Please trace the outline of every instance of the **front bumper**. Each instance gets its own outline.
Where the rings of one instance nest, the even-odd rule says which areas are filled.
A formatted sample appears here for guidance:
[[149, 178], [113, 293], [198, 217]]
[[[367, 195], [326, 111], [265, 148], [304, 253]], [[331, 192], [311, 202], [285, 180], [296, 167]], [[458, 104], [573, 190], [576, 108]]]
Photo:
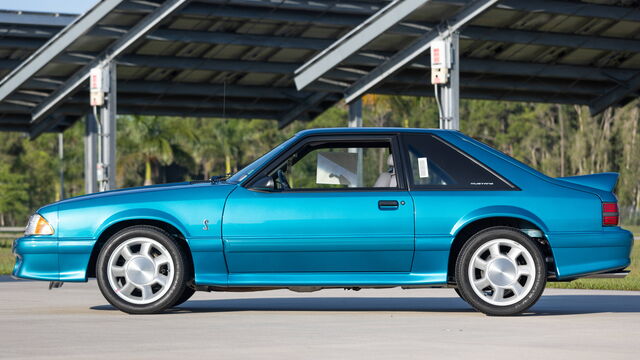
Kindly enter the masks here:
[[13, 253], [16, 257], [16, 263], [13, 270], [12, 275], [17, 278], [31, 279], [49, 281], [62, 281], [79, 282], [86, 281], [87, 268], [95, 242], [93, 239], [60, 239], [49, 236], [26, 236], [13, 241]]
[[12, 274], [15, 278], [31, 279], [53, 281], [59, 281], [58, 242], [56, 237], [46, 236], [28, 236], [14, 240], [12, 247], [12, 251], [16, 258], [16, 262]]
[[551, 246], [556, 267], [556, 276], [558, 280], [568, 280], [594, 274], [623, 269], [631, 264], [630, 255], [634, 242], [632, 233], [619, 227], [612, 227], [596, 232], [571, 232], [546, 234]]

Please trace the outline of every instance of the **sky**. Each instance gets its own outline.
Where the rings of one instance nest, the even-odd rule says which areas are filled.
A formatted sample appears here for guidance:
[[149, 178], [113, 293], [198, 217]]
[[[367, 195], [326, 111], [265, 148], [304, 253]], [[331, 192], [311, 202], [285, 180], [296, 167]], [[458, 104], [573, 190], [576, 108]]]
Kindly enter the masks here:
[[87, 10], [97, 2], [96, 0], [0, 0], [0, 10], [17, 10], [28, 11], [47, 12], [68, 13], [77, 14], [85, 12]]

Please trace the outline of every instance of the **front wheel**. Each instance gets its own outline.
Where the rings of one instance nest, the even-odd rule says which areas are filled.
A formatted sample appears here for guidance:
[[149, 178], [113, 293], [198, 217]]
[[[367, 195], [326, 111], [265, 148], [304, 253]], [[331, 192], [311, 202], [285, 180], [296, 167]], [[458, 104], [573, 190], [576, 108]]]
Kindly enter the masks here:
[[476, 309], [488, 315], [514, 315], [525, 311], [529, 308], [539, 299], [546, 285], [546, 265], [540, 250], [530, 237], [512, 228], [496, 227], [481, 232], [475, 235], [463, 246], [456, 263], [456, 278], [459, 290], [463, 298]]
[[187, 289], [186, 283], [191, 276], [186, 256], [170, 235], [162, 230], [154, 227], [146, 226], [134, 226], [120, 231], [114, 235], [106, 242], [99, 255], [96, 267], [96, 271], [99, 288], [106, 299], [115, 307], [125, 312], [133, 314], [142, 314], [159, 313], [179, 302]]

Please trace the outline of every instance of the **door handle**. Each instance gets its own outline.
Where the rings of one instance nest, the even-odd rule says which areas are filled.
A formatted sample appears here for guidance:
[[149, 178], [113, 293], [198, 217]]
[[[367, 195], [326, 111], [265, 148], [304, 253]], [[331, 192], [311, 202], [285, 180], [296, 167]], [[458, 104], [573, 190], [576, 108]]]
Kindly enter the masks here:
[[399, 204], [397, 200], [379, 200], [378, 202], [378, 206], [380, 210], [394, 210], [399, 208]]

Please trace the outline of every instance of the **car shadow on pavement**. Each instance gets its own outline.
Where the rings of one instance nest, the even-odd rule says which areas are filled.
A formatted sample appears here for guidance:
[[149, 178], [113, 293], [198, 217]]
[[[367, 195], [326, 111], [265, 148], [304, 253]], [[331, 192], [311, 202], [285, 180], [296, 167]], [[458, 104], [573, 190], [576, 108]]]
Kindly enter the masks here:
[[[474, 311], [467, 303], [458, 298], [446, 297], [415, 297], [409, 298], [355, 297], [279, 297], [277, 298], [251, 298], [208, 300], [191, 300], [164, 313], [167, 314], [231, 312], [252, 311], [298, 311], [337, 312], [341, 311], [350, 312], [366, 311], [395, 312], [444, 312], [469, 313]], [[602, 313], [640, 313], [640, 294], [638, 295], [551, 295], [543, 296], [536, 305], [521, 316], [537, 316], [568, 315]], [[116, 310], [108, 305], [91, 307], [95, 310]]]

